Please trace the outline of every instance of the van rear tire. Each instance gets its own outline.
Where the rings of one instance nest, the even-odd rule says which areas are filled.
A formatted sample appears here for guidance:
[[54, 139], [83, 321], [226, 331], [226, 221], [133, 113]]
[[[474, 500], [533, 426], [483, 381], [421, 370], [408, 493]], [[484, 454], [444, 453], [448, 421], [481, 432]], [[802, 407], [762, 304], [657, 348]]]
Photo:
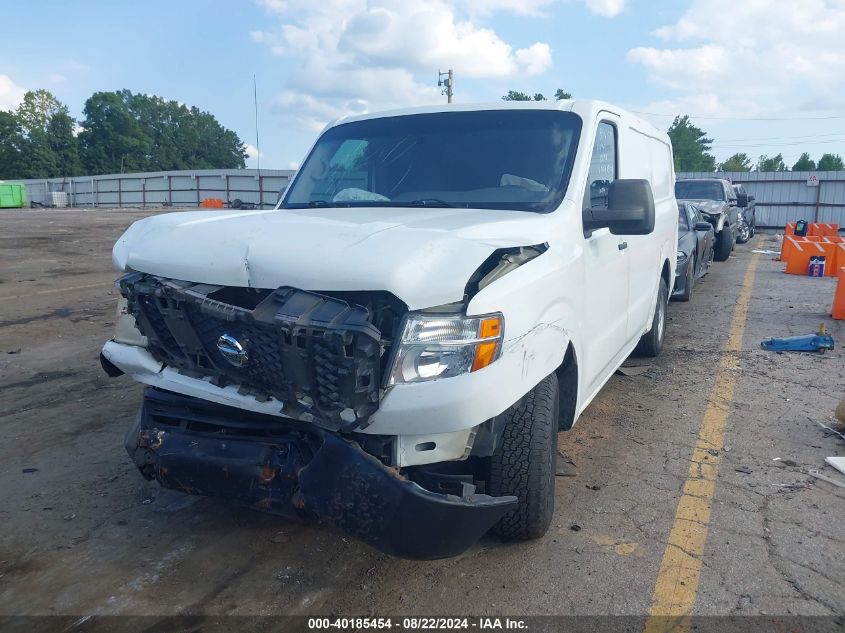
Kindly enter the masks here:
[[526, 540], [542, 537], [547, 531], [552, 521], [554, 506], [556, 450], [560, 407], [558, 378], [554, 373], [545, 378], [516, 404], [505, 412], [507, 418], [500, 443], [490, 460], [490, 468], [488, 482], [488, 494], [493, 496], [514, 495], [520, 500], [515, 509], [510, 511], [492, 528], [492, 532], [505, 539]]
[[647, 333], [643, 335], [634, 351], [635, 355], [650, 357], [657, 357], [660, 353], [662, 349], [665, 337], [666, 311], [668, 300], [668, 289], [666, 283], [661, 277], [659, 284], [655, 309], [651, 329]]

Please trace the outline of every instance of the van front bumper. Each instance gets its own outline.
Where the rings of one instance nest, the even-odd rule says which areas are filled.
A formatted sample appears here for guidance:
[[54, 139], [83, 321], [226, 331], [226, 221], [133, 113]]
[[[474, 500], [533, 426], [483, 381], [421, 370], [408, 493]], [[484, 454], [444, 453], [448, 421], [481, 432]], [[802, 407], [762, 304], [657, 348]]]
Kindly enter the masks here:
[[460, 496], [430, 492], [362, 450], [357, 443], [311, 425], [305, 431], [301, 422], [291, 424], [277, 417], [250, 412], [155, 389], [147, 389], [140, 412], [126, 437], [126, 448], [143, 475], [165, 487], [192, 494], [222, 497], [265, 512], [322, 521], [391, 555], [412, 559], [437, 559], [456, 555], [466, 550], [518, 503], [515, 496], [495, 497], [471, 493]]

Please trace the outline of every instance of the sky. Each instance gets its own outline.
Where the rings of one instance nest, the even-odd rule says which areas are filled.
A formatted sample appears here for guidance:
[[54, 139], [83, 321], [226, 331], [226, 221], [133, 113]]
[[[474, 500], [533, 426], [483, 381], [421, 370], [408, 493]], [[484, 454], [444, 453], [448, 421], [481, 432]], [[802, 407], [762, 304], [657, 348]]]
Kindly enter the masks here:
[[510, 90], [551, 95], [560, 87], [580, 98], [598, 98], [640, 113], [664, 130], [676, 114], [687, 114], [714, 139], [713, 152], [719, 161], [741, 150], [754, 158], [781, 153], [790, 167], [805, 150], [816, 160], [826, 151], [845, 155], [845, 0], [470, 0], [146, 0], [142, 3], [87, 0], [4, 0], [2, 8], [6, 28], [0, 42], [0, 109], [14, 109], [27, 89], [48, 88], [81, 120], [84, 102], [93, 92], [126, 89], [173, 99], [212, 112], [225, 127], [233, 129], [248, 146], [248, 167], [257, 166], [253, 81], [256, 77], [261, 168], [295, 169], [325, 124], [341, 115], [446, 102], [437, 85], [438, 70], [454, 69], [455, 102], [495, 102]]

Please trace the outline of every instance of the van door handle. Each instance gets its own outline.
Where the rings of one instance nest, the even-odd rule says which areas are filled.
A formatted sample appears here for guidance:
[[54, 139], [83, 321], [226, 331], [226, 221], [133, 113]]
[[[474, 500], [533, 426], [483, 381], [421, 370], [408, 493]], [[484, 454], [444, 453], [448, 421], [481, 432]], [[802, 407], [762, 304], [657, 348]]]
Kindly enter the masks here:
[[618, 244], [618, 250], [623, 251], [621, 250], [625, 250], [628, 246], [628, 243], [623, 241]]

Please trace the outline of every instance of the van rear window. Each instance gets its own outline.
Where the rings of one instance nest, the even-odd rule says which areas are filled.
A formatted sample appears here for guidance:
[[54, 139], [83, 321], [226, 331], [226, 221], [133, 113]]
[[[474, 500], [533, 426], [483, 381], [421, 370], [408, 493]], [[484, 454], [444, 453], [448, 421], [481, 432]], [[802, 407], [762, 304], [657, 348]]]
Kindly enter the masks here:
[[319, 139], [285, 196], [281, 208], [376, 206], [449, 207], [504, 209], [539, 212], [553, 211], [565, 195], [581, 130], [581, 119], [572, 113], [548, 110], [494, 110], [490, 111], [446, 112], [379, 118], [342, 124], [327, 130]]

